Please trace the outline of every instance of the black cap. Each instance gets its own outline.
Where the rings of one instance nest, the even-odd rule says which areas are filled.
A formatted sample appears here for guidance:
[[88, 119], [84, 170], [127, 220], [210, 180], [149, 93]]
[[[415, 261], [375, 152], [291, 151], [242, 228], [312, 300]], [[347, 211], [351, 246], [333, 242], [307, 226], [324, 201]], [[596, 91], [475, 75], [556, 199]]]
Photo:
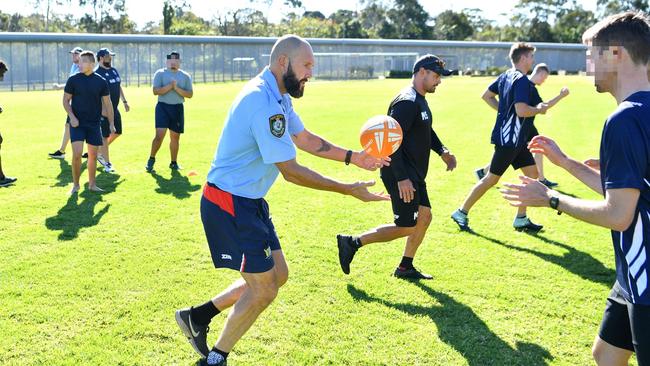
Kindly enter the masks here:
[[425, 68], [425, 69], [433, 71], [442, 76], [448, 76], [452, 74], [452, 71], [445, 68], [445, 62], [437, 56], [430, 54], [422, 56], [415, 62], [413, 69], [414, 74], [418, 72], [420, 68]]
[[180, 59], [180, 53], [176, 51], [173, 51], [168, 54], [167, 54], [166, 58], [169, 59]]
[[97, 58], [102, 57], [107, 55], [111, 55], [112, 56], [116, 54], [112, 52], [111, 51], [111, 50], [107, 48], [101, 48], [97, 53]]

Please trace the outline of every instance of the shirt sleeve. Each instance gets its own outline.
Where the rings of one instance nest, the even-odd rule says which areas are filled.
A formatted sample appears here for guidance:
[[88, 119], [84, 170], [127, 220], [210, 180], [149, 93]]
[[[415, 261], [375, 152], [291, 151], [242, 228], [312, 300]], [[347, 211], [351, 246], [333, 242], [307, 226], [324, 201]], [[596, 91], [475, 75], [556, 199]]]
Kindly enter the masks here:
[[192, 92], [193, 90], [193, 84], [191, 76], [188, 74], [186, 74], [186, 84], [184, 90]]
[[635, 188], [640, 190], [644, 188], [644, 179], [646, 170], [648, 166], [647, 145], [643, 138], [643, 134], [636, 122], [633, 118], [618, 115], [608, 122], [607, 130], [603, 139], [603, 157], [602, 155], [604, 169], [603, 174], [605, 189]]
[[110, 91], [109, 89], [108, 82], [104, 79], [102, 77], [102, 88], [100, 93], [101, 97], [110, 95]]
[[[401, 101], [394, 105], [389, 112], [389, 115], [395, 119], [400, 124], [404, 137], [408, 133], [417, 115], [417, 107], [414, 102], [406, 101]], [[402, 144], [398, 150], [391, 155], [391, 168], [398, 182], [409, 178], [403, 154], [403, 149], [404, 145]]]
[[251, 128], [252, 134], [258, 146], [260, 153], [265, 164], [272, 164], [291, 160], [296, 158], [296, 150], [287, 128], [287, 122], [284, 115], [271, 113], [263, 109], [257, 111], [253, 117]]
[[163, 82], [162, 77], [162, 73], [159, 71], [158, 71], [154, 74], [153, 83], [153, 88], [159, 88], [163, 87], [162, 82]]
[[72, 77], [70, 77], [66, 82], [64, 89], [64, 92], [68, 94], [74, 95], [75, 90], [74, 86], [74, 82], [72, 79]]
[[530, 83], [527, 77], [523, 76], [515, 81], [513, 85], [514, 103], [524, 103], [530, 105], [531, 94], [530, 91]]
[[289, 97], [286, 103], [288, 107], [288, 113], [286, 114], [288, 119], [288, 130], [290, 135], [294, 136], [298, 134], [304, 130], [304, 125], [300, 117], [295, 111]]
[[432, 127], [431, 132], [431, 149], [439, 155], [443, 154], [445, 148], [441, 141]]
[[500, 78], [497, 78], [489, 85], [488, 90], [495, 94], [499, 94], [499, 82]]

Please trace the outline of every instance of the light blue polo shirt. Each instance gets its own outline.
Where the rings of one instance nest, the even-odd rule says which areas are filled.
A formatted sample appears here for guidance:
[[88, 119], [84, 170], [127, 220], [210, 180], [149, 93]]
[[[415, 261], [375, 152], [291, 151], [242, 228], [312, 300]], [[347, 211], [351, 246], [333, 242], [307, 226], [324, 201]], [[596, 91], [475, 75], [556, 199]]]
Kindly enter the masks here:
[[293, 109], [290, 96], [286, 94], [280, 94], [276, 79], [267, 66], [261, 74], [250, 80], [236, 98], [229, 111], [207, 179], [211, 183], [231, 194], [252, 199], [263, 198], [271, 187], [280, 172], [275, 164], [296, 158], [296, 150], [290, 135], [295, 135], [305, 130], [302, 121]]
[[80, 72], [80, 68], [78, 64], [73, 63], [70, 70], [69, 76], [72, 76]]

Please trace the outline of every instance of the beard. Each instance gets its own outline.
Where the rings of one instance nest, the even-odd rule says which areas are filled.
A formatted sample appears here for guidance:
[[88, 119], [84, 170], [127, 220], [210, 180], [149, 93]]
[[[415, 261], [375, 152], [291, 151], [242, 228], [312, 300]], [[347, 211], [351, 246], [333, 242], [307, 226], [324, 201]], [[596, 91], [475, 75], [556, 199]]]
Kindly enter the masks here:
[[104, 62], [102, 63], [104, 67], [109, 68], [111, 67], [111, 62]]
[[296, 76], [291, 66], [291, 64], [289, 61], [287, 73], [283, 77], [283, 82], [286, 89], [290, 96], [294, 98], [301, 98], [304, 93], [304, 84], [309, 80], [305, 78], [300, 80]]

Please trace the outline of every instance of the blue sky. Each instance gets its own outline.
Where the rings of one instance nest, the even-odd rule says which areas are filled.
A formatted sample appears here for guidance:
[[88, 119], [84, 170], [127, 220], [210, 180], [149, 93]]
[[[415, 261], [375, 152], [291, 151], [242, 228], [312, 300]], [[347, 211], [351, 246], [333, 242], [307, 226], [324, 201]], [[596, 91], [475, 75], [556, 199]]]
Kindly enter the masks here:
[[[196, 14], [208, 19], [238, 8], [253, 7], [263, 11], [272, 22], [278, 22], [290, 9], [283, 5], [283, 0], [260, 0], [253, 2], [249, 0], [186, 0]], [[508, 14], [518, 1], [512, 0], [487, 1], [483, 0], [454, 0], [445, 2], [440, 0], [420, 0], [420, 4], [433, 16], [445, 10], [450, 9], [457, 11], [467, 8], [478, 8], [483, 10], [485, 16], [503, 23], [509, 18]], [[162, 17], [162, 5], [164, 0], [126, 0], [128, 15], [141, 27], [149, 21], [159, 21]], [[327, 15], [339, 9], [359, 10], [363, 7], [356, 0], [302, 0], [305, 9], [312, 11], [318, 10]], [[30, 14], [34, 12], [33, 2], [29, 0], [0, 0], [0, 8], [5, 12], [13, 13]], [[60, 13], [71, 11], [74, 16], [81, 16], [85, 11], [77, 6], [63, 6], [55, 8], [55, 12]], [[577, 2], [587, 9], [595, 11], [596, 7], [596, 0], [578, 0]], [[271, 5], [266, 5], [271, 1]]]

